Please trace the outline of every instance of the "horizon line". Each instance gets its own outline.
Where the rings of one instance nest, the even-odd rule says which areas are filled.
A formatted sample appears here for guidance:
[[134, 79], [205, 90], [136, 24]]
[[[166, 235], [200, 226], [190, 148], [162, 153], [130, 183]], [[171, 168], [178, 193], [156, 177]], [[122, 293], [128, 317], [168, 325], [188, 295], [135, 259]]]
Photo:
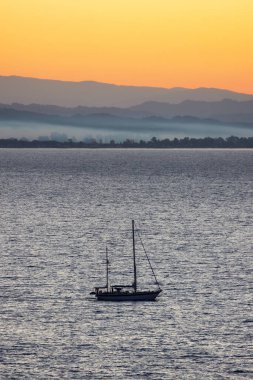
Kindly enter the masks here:
[[168, 87], [157, 86], [145, 85], [141, 85], [129, 84], [131, 85], [106, 82], [94, 80], [81, 80], [77, 81], [71, 80], [57, 79], [45, 77], [21, 76], [23, 75], [1, 75], [0, 73], [0, 78], [10, 78], [31, 79], [45, 81], [63, 82], [80, 84], [83, 83], [98, 84], [102, 84], [110, 86], [121, 87], [127, 87], [146, 88], [161, 89], [165, 90], [178, 89], [178, 90], [182, 89], [186, 90], [209, 89], [213, 89], [217, 90], [233, 92], [233, 93], [249, 95], [253, 95], [253, 92], [243, 92], [232, 89], [225, 88], [221, 87], [210, 87], [206, 86], [192, 87], [184, 87], [180, 86]]

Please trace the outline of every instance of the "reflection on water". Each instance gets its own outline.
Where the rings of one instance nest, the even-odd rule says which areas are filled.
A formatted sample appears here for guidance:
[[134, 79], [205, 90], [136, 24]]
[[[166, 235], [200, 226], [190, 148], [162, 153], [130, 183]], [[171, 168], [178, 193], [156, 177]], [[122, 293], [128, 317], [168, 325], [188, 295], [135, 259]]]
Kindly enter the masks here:
[[[156, 150], [0, 150], [0, 190], [1, 212], [0, 216], [1, 270], [1, 320], [0, 324], [1, 344], [0, 374], [3, 379], [248, 379], [253, 377], [251, 344], [253, 323], [252, 312], [252, 151]], [[132, 281], [131, 256], [131, 218], [136, 220], [142, 232], [143, 239], [162, 285], [163, 293], [156, 303], [98, 303], [89, 294], [91, 287], [105, 283], [104, 260], [105, 244], [110, 248], [111, 274], [115, 280]], [[141, 246], [137, 244], [140, 283], [149, 284], [150, 277], [141, 253]]]

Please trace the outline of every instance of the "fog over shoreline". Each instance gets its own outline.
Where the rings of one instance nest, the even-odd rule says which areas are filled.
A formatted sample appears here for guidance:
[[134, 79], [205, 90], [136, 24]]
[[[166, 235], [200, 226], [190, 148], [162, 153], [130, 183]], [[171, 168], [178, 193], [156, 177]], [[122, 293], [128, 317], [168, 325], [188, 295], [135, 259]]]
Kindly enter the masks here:
[[154, 136], [158, 138], [182, 138], [186, 136], [197, 138], [212, 137], [221, 137], [225, 138], [232, 135], [242, 137], [249, 137], [253, 136], [253, 127], [238, 126], [234, 125], [206, 124], [201, 123], [197, 124], [189, 123], [172, 123], [168, 125], [159, 124], [153, 125], [146, 129], [142, 127], [136, 128], [136, 125], [131, 128], [127, 126], [119, 128], [121, 129], [104, 127], [100, 126], [96, 127], [82, 126], [54, 125], [30, 122], [8, 121], [0, 121], [0, 138], [25, 138], [29, 140], [37, 139], [46, 140], [65, 141], [69, 139], [76, 141], [88, 141], [92, 139], [108, 142], [113, 139], [119, 143], [126, 139], [133, 139], [137, 141], [142, 139], [146, 141], [150, 139]]

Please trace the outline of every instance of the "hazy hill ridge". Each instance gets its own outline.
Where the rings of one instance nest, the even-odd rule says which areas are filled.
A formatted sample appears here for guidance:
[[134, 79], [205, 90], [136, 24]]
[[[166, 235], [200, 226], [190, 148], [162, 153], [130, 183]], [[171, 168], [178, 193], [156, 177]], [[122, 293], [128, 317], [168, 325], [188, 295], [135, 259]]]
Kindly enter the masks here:
[[154, 102], [146, 102], [137, 106], [127, 108], [109, 107], [86, 107], [82, 106], [74, 107], [64, 107], [49, 105], [32, 104], [26, 105], [15, 103], [10, 105], [6, 104], [0, 104], [0, 119], [15, 119], [27, 117], [30, 119], [33, 115], [40, 118], [47, 116], [46, 118], [50, 123], [50, 118], [57, 116], [68, 119], [73, 118], [81, 120], [98, 118], [106, 123], [106, 120], [115, 118], [126, 119], [130, 122], [130, 119], [142, 119], [148, 122], [166, 122], [166, 120], [181, 117], [188, 118], [190, 122], [192, 117], [202, 120], [211, 119], [219, 122], [240, 123], [253, 123], [253, 100], [240, 102], [227, 99], [217, 102], [193, 101], [187, 101], [177, 104]]
[[4, 103], [8, 104], [17, 103], [28, 104], [35, 103], [43, 105], [53, 105], [67, 107], [85, 106], [90, 107], [117, 107], [126, 108], [147, 102], [159, 102], [175, 104], [183, 102], [186, 100], [196, 101], [217, 102], [227, 99], [238, 101], [242, 101], [253, 100], [253, 95], [243, 94], [221, 89], [209, 88], [185, 89], [187, 88], [171, 88], [171, 89], [155, 87], [122, 86], [89, 81], [83, 82], [71, 82], [10, 76], [0, 76], [0, 103]]

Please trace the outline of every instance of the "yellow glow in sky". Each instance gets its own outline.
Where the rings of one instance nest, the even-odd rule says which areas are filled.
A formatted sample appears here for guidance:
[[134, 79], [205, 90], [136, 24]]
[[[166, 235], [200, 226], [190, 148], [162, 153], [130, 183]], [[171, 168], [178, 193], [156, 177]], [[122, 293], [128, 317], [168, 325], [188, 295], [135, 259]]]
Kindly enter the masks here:
[[253, 0], [109, 0], [13, 0], [0, 2], [1, 59], [0, 64], [0, 75], [14, 75], [78, 81], [91, 80], [120, 84], [171, 87], [177, 86], [188, 87], [212, 87], [225, 88], [243, 92], [253, 93]]

